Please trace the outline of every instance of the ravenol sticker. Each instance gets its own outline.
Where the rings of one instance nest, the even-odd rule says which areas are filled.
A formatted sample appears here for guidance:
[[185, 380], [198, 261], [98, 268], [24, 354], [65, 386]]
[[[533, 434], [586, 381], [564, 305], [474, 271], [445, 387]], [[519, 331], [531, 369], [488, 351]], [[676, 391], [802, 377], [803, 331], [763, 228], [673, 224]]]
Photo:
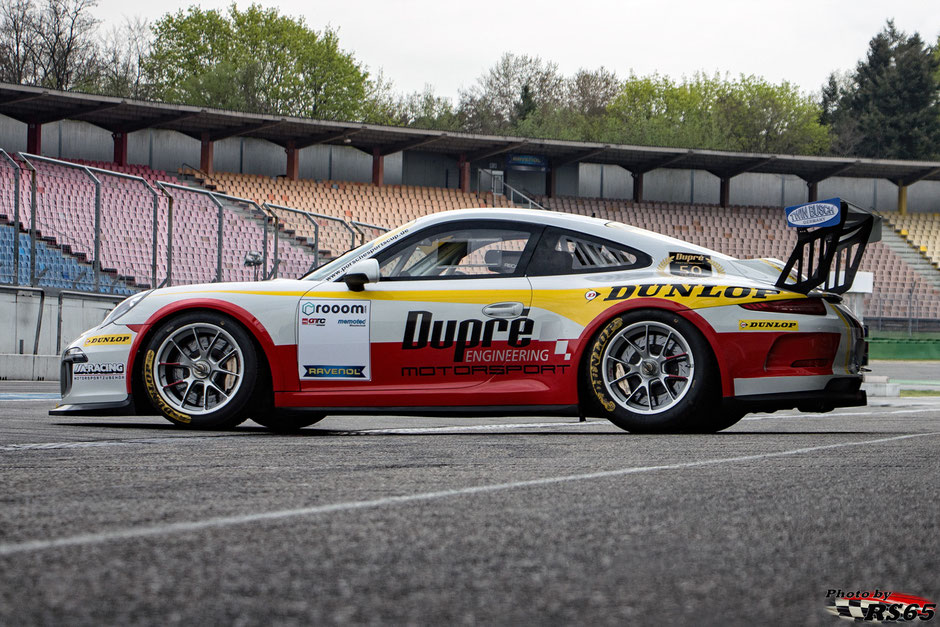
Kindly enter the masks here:
[[741, 320], [738, 327], [742, 330], [775, 331], [798, 331], [799, 327], [798, 321], [792, 320]]
[[83, 346], [110, 345], [126, 345], [131, 343], [131, 334], [113, 334], [109, 335], [93, 336], [85, 339]]
[[327, 365], [304, 365], [305, 371], [304, 378], [339, 378], [346, 379], [350, 378], [361, 379], [365, 379], [365, 366], [349, 366]]
[[788, 226], [800, 228], [833, 226], [839, 224], [841, 213], [841, 198], [835, 198], [785, 208]]

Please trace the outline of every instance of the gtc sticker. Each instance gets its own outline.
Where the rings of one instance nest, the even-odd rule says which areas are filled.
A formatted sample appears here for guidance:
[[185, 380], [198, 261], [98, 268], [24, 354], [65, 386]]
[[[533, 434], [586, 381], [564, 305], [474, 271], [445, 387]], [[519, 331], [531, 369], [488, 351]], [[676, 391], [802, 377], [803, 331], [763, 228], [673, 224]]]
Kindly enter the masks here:
[[798, 321], [792, 320], [741, 320], [738, 327], [742, 330], [777, 331], [798, 331], [799, 327]]
[[94, 336], [85, 339], [83, 346], [114, 345], [126, 345], [131, 343], [131, 334], [113, 334], [109, 335]]

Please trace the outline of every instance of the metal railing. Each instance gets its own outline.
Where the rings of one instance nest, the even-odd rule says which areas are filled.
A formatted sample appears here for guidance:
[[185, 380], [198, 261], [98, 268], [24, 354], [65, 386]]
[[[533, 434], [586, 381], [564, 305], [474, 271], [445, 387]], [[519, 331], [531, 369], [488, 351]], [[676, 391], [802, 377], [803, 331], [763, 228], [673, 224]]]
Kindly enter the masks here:
[[490, 184], [486, 187], [486, 191], [495, 194], [505, 196], [511, 205], [517, 207], [524, 206], [529, 209], [548, 210], [548, 209], [517, 189], [506, 183], [504, 177], [500, 174], [488, 169], [481, 168], [477, 172], [477, 187], [478, 193], [484, 193], [483, 176], [488, 176]]
[[360, 245], [365, 244], [366, 242], [366, 233], [361, 229], [369, 229], [377, 231], [381, 233], [389, 232], [388, 228], [377, 225], [355, 220], [351, 220], [350, 223], [355, 230], [360, 234]]
[[940, 302], [929, 292], [913, 286], [902, 292], [886, 293], [875, 293], [869, 296], [867, 300], [864, 319], [870, 330], [900, 332], [905, 333], [909, 336], [925, 332], [940, 332]]

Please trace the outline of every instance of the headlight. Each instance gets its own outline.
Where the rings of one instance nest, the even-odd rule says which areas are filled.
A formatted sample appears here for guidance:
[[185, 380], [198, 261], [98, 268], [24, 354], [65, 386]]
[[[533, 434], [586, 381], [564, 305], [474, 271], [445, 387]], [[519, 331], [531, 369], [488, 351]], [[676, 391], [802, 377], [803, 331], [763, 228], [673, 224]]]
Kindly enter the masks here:
[[102, 326], [115, 322], [127, 313], [154, 290], [148, 290], [136, 294], [126, 299], [117, 305], [107, 316], [102, 323]]

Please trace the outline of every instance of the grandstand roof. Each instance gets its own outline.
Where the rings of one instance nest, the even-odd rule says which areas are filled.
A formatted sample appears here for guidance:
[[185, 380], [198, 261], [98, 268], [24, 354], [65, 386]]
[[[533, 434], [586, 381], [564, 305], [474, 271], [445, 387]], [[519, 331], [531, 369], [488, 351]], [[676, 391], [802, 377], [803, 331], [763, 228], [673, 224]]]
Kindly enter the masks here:
[[149, 128], [174, 130], [198, 139], [206, 132], [212, 141], [237, 136], [265, 139], [284, 147], [292, 140], [297, 148], [318, 144], [348, 145], [370, 153], [390, 154], [403, 150], [415, 149], [454, 156], [464, 155], [471, 161], [485, 160], [511, 151], [546, 156], [555, 167], [576, 162], [615, 164], [637, 174], [660, 168], [701, 169], [725, 179], [746, 172], [792, 174], [812, 183], [834, 176], [887, 179], [904, 186], [920, 180], [940, 180], [940, 162], [907, 161], [744, 153], [691, 149], [651, 147], [472, 134], [247, 113], [59, 91], [0, 83], [0, 114], [30, 124], [44, 124], [64, 119], [81, 120], [113, 132], [127, 133]]

